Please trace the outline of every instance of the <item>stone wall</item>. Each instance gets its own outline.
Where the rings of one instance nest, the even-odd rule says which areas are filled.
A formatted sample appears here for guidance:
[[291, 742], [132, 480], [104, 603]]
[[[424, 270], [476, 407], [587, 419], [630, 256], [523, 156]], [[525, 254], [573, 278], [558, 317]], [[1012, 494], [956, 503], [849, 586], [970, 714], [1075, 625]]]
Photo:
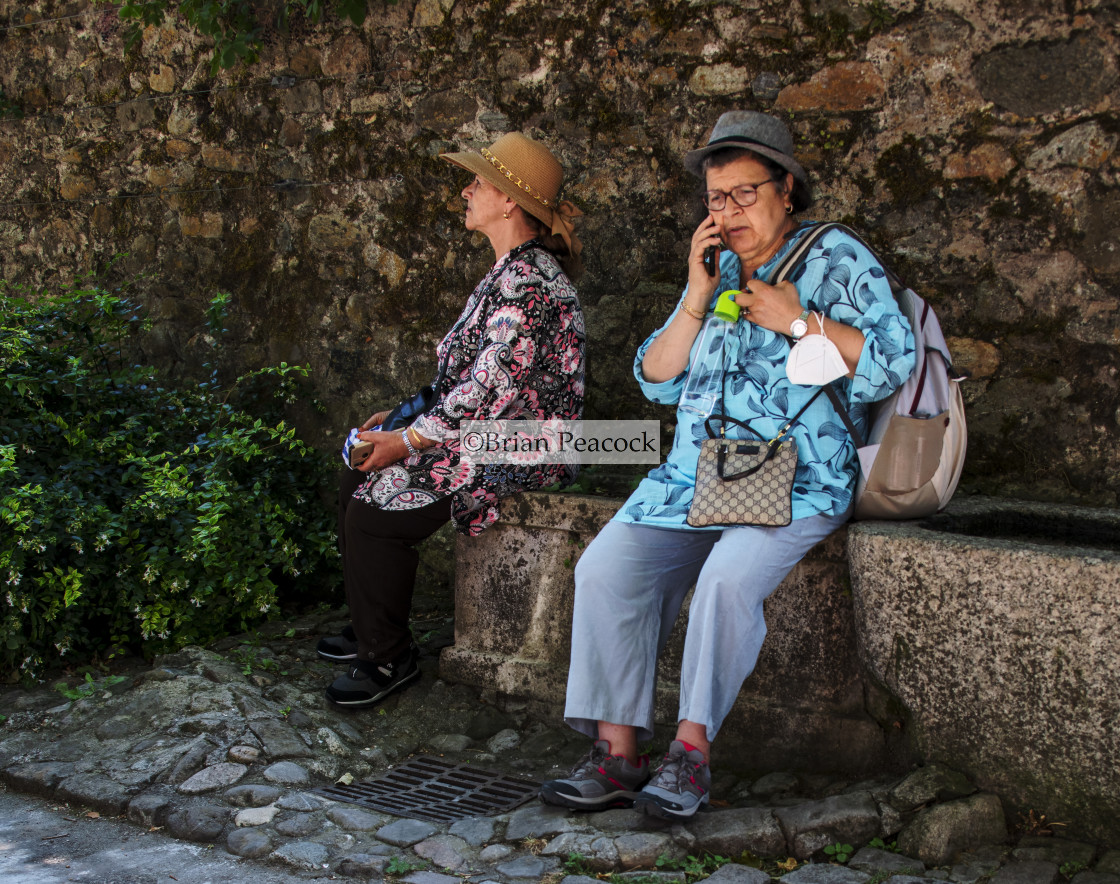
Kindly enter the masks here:
[[434, 374], [433, 347], [492, 258], [485, 243], [462, 231], [459, 194], [466, 176], [435, 158], [452, 147], [484, 144], [514, 128], [549, 142], [572, 173], [568, 194], [584, 211], [588, 271], [580, 286], [589, 326], [589, 416], [672, 417], [642, 400], [629, 374], [634, 348], [666, 315], [684, 279], [683, 260], [699, 206], [680, 155], [700, 143], [720, 112], [736, 106], [771, 111], [788, 119], [817, 186], [816, 217], [843, 219], [865, 230], [905, 278], [937, 305], [959, 366], [973, 373], [967, 391], [971, 439], [965, 486], [990, 492], [1116, 505], [1120, 483], [1120, 311], [1117, 48], [1120, 43], [1120, 5], [1114, 0], [821, 0], [486, 2], [475, 0], [373, 0], [362, 28], [334, 21], [267, 34], [260, 63], [211, 76], [204, 40], [184, 30], [152, 28], [127, 52], [114, 10], [85, 0], [5, 0], [0, 6], [0, 270], [8, 280], [44, 284], [96, 269], [115, 285], [131, 278], [156, 322], [145, 344], [150, 360], [185, 371], [208, 359], [203, 306], [217, 290], [233, 293], [229, 369], [282, 360], [309, 363], [324, 411], [296, 415], [315, 440], [333, 445], [339, 431]]

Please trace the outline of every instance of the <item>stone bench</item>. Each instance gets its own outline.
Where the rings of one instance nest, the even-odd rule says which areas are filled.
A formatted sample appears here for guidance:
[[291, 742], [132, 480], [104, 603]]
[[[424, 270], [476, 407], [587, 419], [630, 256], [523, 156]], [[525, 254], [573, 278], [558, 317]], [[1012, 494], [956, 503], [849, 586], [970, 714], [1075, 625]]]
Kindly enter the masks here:
[[[916, 762], [940, 762], [965, 774], [981, 788], [1000, 794], [1010, 818], [1036, 812], [1068, 825], [1064, 832], [1120, 847], [1120, 760], [1120, 641], [1120, 511], [963, 497], [938, 516], [911, 522], [865, 522], [847, 526], [811, 550], [766, 603], [768, 634], [756, 670], [747, 680], [715, 746], [712, 761], [724, 767], [752, 770], [842, 771], [854, 775], [891, 771]], [[504, 503], [502, 520], [479, 538], [457, 541], [455, 646], [442, 651], [442, 676], [497, 691], [500, 697], [527, 703], [554, 720], [562, 715], [570, 641], [574, 567], [583, 549], [615, 512], [620, 501], [563, 494], [525, 494]], [[658, 666], [658, 746], [676, 726], [678, 674], [683, 640], [682, 615]]]
[[[747, 681], [717, 741], [714, 758], [739, 767], [771, 769], [883, 771], [899, 738], [889, 722], [881, 727], [868, 711], [869, 698], [879, 696], [860, 673], [845, 550], [846, 530], [842, 529], [813, 549], [765, 604], [768, 635], [756, 670]], [[439, 670], [446, 679], [496, 689], [499, 694], [532, 704], [542, 716], [561, 717], [569, 658], [575, 565], [583, 549], [617, 510], [622, 501], [569, 494], [527, 493], [504, 501], [501, 520], [477, 538], [459, 538], [456, 553], [455, 645], [443, 650]], [[657, 720], [667, 735], [676, 725], [678, 678], [688, 601], [658, 665]]]

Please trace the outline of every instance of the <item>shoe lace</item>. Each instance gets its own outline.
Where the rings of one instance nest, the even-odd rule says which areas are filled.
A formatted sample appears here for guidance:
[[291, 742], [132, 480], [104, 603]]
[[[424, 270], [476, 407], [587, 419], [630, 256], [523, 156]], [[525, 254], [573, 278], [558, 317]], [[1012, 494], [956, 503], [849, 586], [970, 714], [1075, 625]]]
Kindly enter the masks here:
[[667, 754], [651, 779], [651, 785], [661, 788], [680, 792], [686, 782], [695, 784], [695, 772], [701, 766], [689, 760], [684, 752], [674, 751]]
[[595, 744], [589, 752], [580, 759], [572, 769], [569, 778], [575, 780], [586, 779], [597, 773], [604, 760], [610, 756], [601, 746]]

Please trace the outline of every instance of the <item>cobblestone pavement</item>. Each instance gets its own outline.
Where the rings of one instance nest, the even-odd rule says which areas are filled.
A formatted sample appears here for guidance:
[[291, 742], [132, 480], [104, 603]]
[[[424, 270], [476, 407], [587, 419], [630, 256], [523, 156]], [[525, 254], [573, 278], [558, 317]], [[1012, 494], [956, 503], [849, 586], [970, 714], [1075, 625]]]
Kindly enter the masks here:
[[[315, 639], [342, 626], [337, 611], [222, 642], [210, 649], [191, 648], [92, 682], [72, 678], [65, 686], [0, 694], [0, 776], [9, 791], [0, 804], [0, 874], [15, 882], [68, 880], [136, 882], [188, 880], [183, 874], [121, 867], [116, 877], [104, 877], [113, 858], [77, 861], [70, 877], [41, 877], [62, 874], [56, 852], [47, 849], [62, 819], [75, 827], [112, 818], [167, 845], [194, 849], [181, 854], [197, 880], [239, 880], [201, 871], [206, 863], [227, 859], [247, 882], [263, 870], [280, 879], [400, 880], [414, 884], [539, 881], [579, 884], [613, 875], [619, 880], [765, 883], [778, 874], [789, 884], [913, 884], [919, 878], [963, 884], [1120, 884], [1120, 851], [1091, 844], [1042, 820], [1008, 820], [1000, 803], [951, 770], [934, 765], [862, 782], [790, 771], [735, 773], [715, 770], [712, 807], [683, 825], [660, 821], [628, 809], [576, 815], [530, 801], [504, 813], [435, 822], [325, 798], [315, 790], [343, 781], [376, 778], [420, 753], [536, 781], [563, 774], [586, 750], [586, 739], [483, 691], [444, 683], [438, 679], [438, 648], [450, 640], [450, 618], [438, 615], [421, 633], [423, 679], [375, 709], [351, 713], [329, 706], [322, 695], [336, 668], [315, 657]], [[12, 819], [13, 795], [38, 794], [64, 815], [44, 819], [36, 846], [33, 822]]]

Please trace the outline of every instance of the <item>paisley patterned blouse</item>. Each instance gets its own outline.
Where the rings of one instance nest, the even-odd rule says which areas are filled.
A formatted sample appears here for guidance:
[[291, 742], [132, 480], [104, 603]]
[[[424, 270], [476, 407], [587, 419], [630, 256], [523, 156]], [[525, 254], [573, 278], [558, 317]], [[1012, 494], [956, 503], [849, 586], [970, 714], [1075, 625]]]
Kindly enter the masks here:
[[420, 435], [440, 443], [379, 471], [372, 471], [353, 497], [383, 510], [413, 509], [451, 495], [451, 515], [458, 531], [475, 536], [498, 519], [498, 500], [515, 493], [573, 481], [576, 474], [571, 466], [550, 464], [523, 465], [461, 463], [459, 429], [460, 421], [521, 418], [525, 420], [578, 419], [582, 416], [585, 362], [585, 328], [576, 291], [552, 254], [535, 241], [528, 241], [501, 257], [474, 290], [454, 327], [437, 347], [440, 364], [446, 364], [436, 407], [412, 424]]
[[[614, 518], [623, 522], [695, 530], [685, 522], [695, 486], [700, 444], [706, 438], [705, 417], [718, 411], [747, 422], [763, 437], [770, 440], [819, 388], [795, 385], [786, 376], [785, 367], [791, 339], [743, 320], [732, 326], [709, 313], [693, 345], [687, 371], [662, 383], [647, 382], [640, 367], [649, 346], [664, 329], [657, 331], [639, 348], [633, 370], [646, 396], [654, 402], [677, 405], [677, 428], [668, 461], [650, 472]], [[854, 423], [865, 433], [867, 404], [886, 397], [908, 377], [914, 365], [914, 341], [908, 322], [899, 311], [881, 266], [864, 246], [841, 231], [832, 230], [819, 240], [791, 276], [805, 308], [859, 329], [866, 338], [854, 377], [837, 381]], [[792, 518], [844, 513], [850, 504], [858, 465], [854, 445], [829, 399], [821, 394], [791, 431], [799, 450], [792, 497]], [[721, 280], [712, 301], [725, 289], [741, 289], [739, 257], [725, 248], [721, 255]], [[766, 279], [808, 228], [801, 226], [766, 265], [759, 268], [755, 278]], [[727, 433], [736, 438], [741, 431]]]

